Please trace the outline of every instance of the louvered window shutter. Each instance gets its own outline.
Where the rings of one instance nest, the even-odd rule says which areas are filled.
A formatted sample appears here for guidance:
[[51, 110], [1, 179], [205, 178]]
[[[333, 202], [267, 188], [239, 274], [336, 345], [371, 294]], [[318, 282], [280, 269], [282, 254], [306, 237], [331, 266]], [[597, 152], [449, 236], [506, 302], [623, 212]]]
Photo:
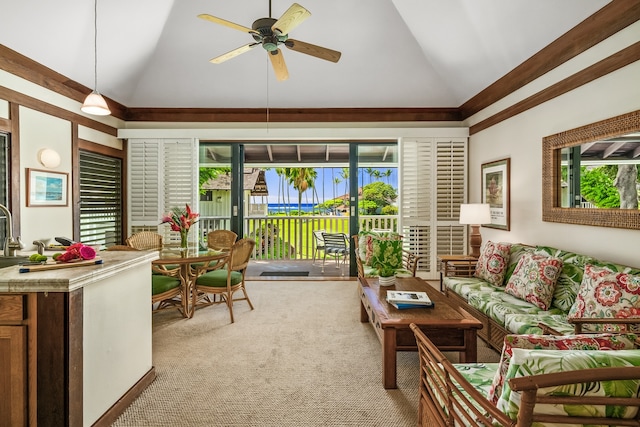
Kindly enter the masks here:
[[86, 244], [110, 246], [121, 243], [122, 233], [122, 162], [119, 158], [115, 158], [81, 150], [79, 154], [80, 216], [80, 241]]
[[[198, 213], [198, 179], [199, 173], [196, 142], [192, 139], [163, 140], [163, 150], [162, 173], [164, 177], [161, 196], [162, 206], [162, 211], [158, 217], [174, 208], [184, 208], [187, 203], [194, 211]], [[164, 235], [164, 243], [179, 244], [180, 240], [179, 233], [171, 231], [168, 226], [162, 225], [159, 232]], [[189, 231], [189, 241], [194, 242], [198, 241], [199, 234], [197, 222]]]
[[437, 279], [437, 254], [457, 254], [466, 252], [466, 229], [458, 223], [460, 204], [466, 202], [467, 139], [439, 140], [432, 138], [421, 139], [404, 139], [400, 141], [400, 177], [399, 181], [400, 193], [400, 231], [404, 238], [404, 247], [422, 257], [417, 267], [427, 279]]
[[460, 205], [466, 201], [467, 164], [466, 141], [462, 140], [436, 141], [436, 147], [437, 159], [436, 163], [437, 209], [437, 233], [436, 254], [466, 254], [466, 227], [459, 224], [459, 217]]
[[128, 224], [130, 229], [126, 235], [130, 235], [142, 231], [158, 231], [158, 225], [160, 221], [160, 210], [159, 189], [161, 188], [160, 157], [162, 140], [152, 139], [146, 140], [129, 139], [128, 144], [128, 187], [129, 219]]
[[432, 231], [432, 177], [433, 161], [432, 144], [431, 140], [422, 140], [401, 140], [399, 149], [400, 155], [399, 182], [400, 204], [400, 232], [404, 237], [404, 248], [422, 257], [417, 269], [430, 271], [431, 248], [430, 244]]
[[[167, 225], [160, 225], [162, 216], [174, 208], [183, 208], [187, 202], [194, 211], [198, 213], [198, 179], [199, 175], [197, 141], [193, 139], [129, 139], [129, 190], [130, 234], [145, 230], [155, 231], [163, 235], [165, 244], [178, 244], [180, 238], [178, 232], [172, 232]], [[189, 241], [198, 242], [199, 234], [197, 223], [189, 234]]]

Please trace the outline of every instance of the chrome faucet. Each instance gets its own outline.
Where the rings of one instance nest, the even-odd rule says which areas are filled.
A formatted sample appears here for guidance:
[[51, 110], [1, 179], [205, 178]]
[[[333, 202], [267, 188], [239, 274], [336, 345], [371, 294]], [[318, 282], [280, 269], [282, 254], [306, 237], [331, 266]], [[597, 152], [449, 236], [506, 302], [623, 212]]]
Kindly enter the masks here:
[[24, 247], [19, 237], [14, 238], [13, 234], [12, 221], [12, 217], [10, 212], [6, 206], [0, 204], [0, 209], [5, 215], [7, 223], [7, 233], [6, 238], [4, 244], [4, 256], [17, 256], [16, 252]]

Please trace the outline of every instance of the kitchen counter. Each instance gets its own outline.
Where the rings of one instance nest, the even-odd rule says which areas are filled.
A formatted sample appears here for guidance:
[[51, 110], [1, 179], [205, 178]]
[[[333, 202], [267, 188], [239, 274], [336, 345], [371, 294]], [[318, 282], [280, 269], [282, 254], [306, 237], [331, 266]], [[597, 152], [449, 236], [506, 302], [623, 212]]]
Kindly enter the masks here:
[[20, 273], [18, 265], [0, 269], [0, 353], [8, 356], [0, 359], [0, 371], [10, 373], [0, 378], [0, 390], [9, 390], [9, 395], [0, 400], [0, 425], [37, 426], [109, 426], [124, 410], [155, 378], [152, 355], [151, 262], [158, 258], [158, 251], [103, 251], [98, 253], [103, 260], [102, 264]]
[[[147, 265], [152, 261], [158, 258], [158, 251], [101, 251], [96, 254], [103, 260], [101, 264], [52, 270], [36, 271], [25, 273], [19, 273], [20, 266], [13, 266], [0, 269], [0, 292], [70, 292], [99, 280], [118, 274], [119, 271], [143, 264]], [[45, 255], [51, 256], [47, 252]]]

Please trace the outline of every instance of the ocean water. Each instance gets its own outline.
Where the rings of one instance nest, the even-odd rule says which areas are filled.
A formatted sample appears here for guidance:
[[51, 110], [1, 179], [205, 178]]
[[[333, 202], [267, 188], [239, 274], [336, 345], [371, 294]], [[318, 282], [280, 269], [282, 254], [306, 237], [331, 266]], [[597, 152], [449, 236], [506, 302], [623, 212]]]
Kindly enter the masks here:
[[[290, 204], [282, 203], [268, 203], [268, 212], [273, 213], [286, 212], [285, 208], [288, 208], [288, 211], [298, 211], [298, 203], [288, 203]], [[314, 204], [310, 203], [302, 203], [301, 208], [303, 212], [311, 212]]]

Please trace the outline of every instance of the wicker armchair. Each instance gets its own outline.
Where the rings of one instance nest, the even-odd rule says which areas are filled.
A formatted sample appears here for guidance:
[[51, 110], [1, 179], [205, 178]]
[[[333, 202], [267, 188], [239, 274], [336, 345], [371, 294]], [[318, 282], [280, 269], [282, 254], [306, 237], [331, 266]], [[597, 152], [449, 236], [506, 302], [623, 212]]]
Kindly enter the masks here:
[[[194, 295], [210, 294], [222, 296], [220, 300], [210, 300], [206, 305], [225, 303], [229, 310], [231, 322], [234, 323], [233, 308], [233, 301], [239, 301], [246, 300], [252, 311], [254, 308], [245, 289], [245, 275], [248, 264], [256, 243], [253, 239], [244, 238], [233, 244], [229, 253], [227, 262], [210, 265], [207, 264], [194, 266], [194, 273], [195, 284]], [[243, 293], [245, 297], [234, 299], [233, 294], [240, 289]]]
[[237, 238], [237, 234], [233, 231], [220, 229], [209, 232], [207, 236], [207, 248], [220, 251], [229, 251], [235, 242]]
[[161, 249], [163, 246], [163, 236], [155, 232], [147, 231], [143, 231], [133, 235], [126, 239], [126, 244], [131, 247], [140, 250]]

